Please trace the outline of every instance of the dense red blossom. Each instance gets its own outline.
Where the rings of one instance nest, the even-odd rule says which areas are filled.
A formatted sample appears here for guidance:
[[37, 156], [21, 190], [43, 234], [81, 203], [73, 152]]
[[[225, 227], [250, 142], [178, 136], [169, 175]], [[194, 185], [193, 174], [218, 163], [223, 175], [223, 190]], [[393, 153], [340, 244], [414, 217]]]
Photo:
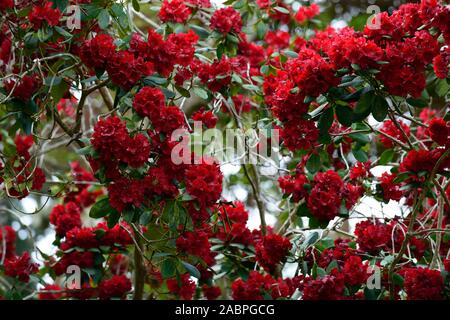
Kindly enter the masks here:
[[257, 244], [255, 248], [256, 250], [256, 258], [258, 262], [265, 270], [269, 271], [273, 271], [280, 262], [284, 261], [289, 251], [292, 246], [289, 239], [283, 237], [277, 234], [269, 234], [262, 239], [262, 241]]
[[120, 212], [124, 211], [128, 205], [133, 205], [136, 207], [140, 207], [144, 199], [145, 185], [142, 180], [133, 180], [125, 178], [122, 178], [117, 180], [113, 183], [108, 186], [109, 197], [111, 206]]
[[185, 174], [186, 192], [198, 201], [200, 205], [207, 207], [214, 204], [220, 198], [222, 190], [222, 174], [220, 171], [219, 166], [215, 163], [210, 164], [204, 162], [198, 165], [194, 164], [187, 167]]
[[34, 6], [28, 16], [28, 18], [34, 29], [36, 30], [40, 29], [43, 23], [46, 22], [50, 26], [57, 26], [62, 15], [58, 8], [53, 9], [52, 7], [53, 3], [49, 1], [44, 4], [45, 5], [39, 6]]
[[8, 80], [4, 82], [5, 87], [8, 92], [12, 92], [12, 96], [17, 98], [25, 102], [29, 101], [33, 95], [38, 89], [41, 82], [36, 76], [32, 75], [26, 75], [19, 80]]
[[405, 272], [404, 281], [404, 285], [405, 291], [407, 295], [408, 300], [441, 300], [443, 297], [442, 293], [444, 286], [444, 282], [440, 271], [424, 268], [408, 268]]
[[16, 234], [13, 228], [9, 226], [0, 226], [0, 257], [5, 256], [5, 258], [9, 258], [15, 255], [15, 248]]
[[400, 120], [397, 120], [398, 125], [400, 126], [401, 130], [399, 128], [392, 120], [387, 120], [383, 122], [383, 125], [380, 131], [387, 135], [380, 134], [379, 136], [380, 142], [387, 148], [393, 148], [395, 143], [392, 139], [393, 138], [400, 141], [404, 143], [410, 134], [410, 127]]
[[76, 227], [80, 228], [81, 224], [80, 209], [76, 203], [73, 202], [69, 202], [64, 205], [60, 204], [55, 206], [52, 210], [49, 217], [50, 223], [54, 225], [56, 230], [56, 234], [61, 237], [65, 236], [67, 232]]
[[159, 18], [164, 22], [168, 22], [185, 23], [191, 14], [191, 8], [185, 4], [185, 0], [164, 0], [162, 4], [161, 8], [159, 12]]
[[193, 231], [186, 231], [180, 235], [176, 241], [176, 246], [179, 251], [187, 253], [191, 255], [195, 255], [203, 259], [206, 263], [210, 264], [213, 262], [210, 250], [211, 246], [209, 242], [209, 235], [206, 231], [201, 228]]
[[111, 57], [106, 69], [110, 77], [112, 82], [118, 86], [126, 90], [130, 90], [136, 83], [139, 80], [143, 77], [153, 74], [153, 64], [150, 62], [146, 62], [140, 57], [135, 57], [135, 55], [128, 51], [118, 51]]
[[156, 88], [148, 87], [143, 87], [135, 96], [133, 102], [133, 107], [136, 112], [143, 117], [147, 117], [151, 120], [156, 120], [159, 116], [160, 110], [164, 107], [165, 103], [165, 97], [163, 93], [160, 89]]
[[168, 279], [167, 281], [167, 285], [169, 292], [178, 295], [183, 299], [186, 300], [190, 300], [192, 299], [195, 292], [196, 286], [195, 282], [194, 281], [190, 279], [190, 275], [186, 273], [186, 274], [181, 275], [180, 280], [180, 284], [179, 284], [177, 279]]
[[211, 287], [204, 285], [202, 287], [202, 291], [207, 300], [214, 300], [220, 297], [221, 293], [221, 291], [220, 287], [213, 286]]
[[124, 298], [127, 292], [131, 291], [132, 287], [131, 282], [125, 275], [114, 275], [109, 279], [101, 281], [98, 288], [99, 298], [103, 300], [108, 300], [112, 298]]
[[193, 121], [197, 121], [201, 122], [204, 127], [208, 128], [213, 128], [215, 127], [218, 120], [218, 119], [214, 114], [212, 111], [205, 111], [203, 108], [198, 111], [194, 113], [191, 117]]
[[62, 291], [61, 287], [55, 284], [51, 284], [53, 285], [47, 285], [41, 290], [39, 292], [38, 296], [39, 300], [57, 300], [63, 297], [65, 295], [64, 294], [57, 291]]
[[242, 22], [241, 18], [240, 13], [231, 7], [227, 7], [216, 10], [211, 18], [210, 22], [210, 26], [212, 29], [225, 34], [233, 31], [237, 33], [241, 31], [242, 26]]
[[304, 285], [303, 296], [303, 300], [338, 300], [343, 298], [344, 288], [344, 276], [335, 269], [330, 274], [314, 279], [310, 278], [306, 278], [303, 284]]
[[21, 256], [12, 257], [5, 260], [4, 265], [4, 271], [5, 275], [16, 278], [22, 282], [28, 282], [30, 278], [30, 275], [34, 274], [38, 272], [38, 265], [35, 263], [33, 263], [28, 252], [24, 252]]
[[110, 61], [114, 55], [116, 51], [116, 47], [114, 44], [114, 39], [110, 35], [106, 34], [100, 34], [89, 40], [85, 41], [82, 45], [80, 49], [80, 57], [84, 64], [85, 64], [89, 67], [96, 69], [105, 69]]
[[383, 197], [385, 201], [393, 200], [395, 201], [399, 201], [403, 196], [403, 192], [401, 188], [401, 184], [395, 183], [394, 181], [396, 177], [395, 175], [387, 173], [383, 173], [381, 177], [380, 178], [380, 185], [382, 189], [383, 193]]
[[301, 6], [295, 16], [295, 19], [300, 23], [304, 23], [304, 22], [313, 18], [320, 13], [320, 6], [315, 3], [314, 3], [309, 6]]
[[448, 143], [449, 141], [450, 130], [450, 126], [448, 122], [447, 122], [441, 118], [434, 118], [430, 121], [429, 126], [429, 128], [430, 136], [434, 141], [440, 145], [444, 145]]
[[256, 271], [251, 271], [248, 277], [247, 281], [245, 281], [240, 278], [233, 282], [231, 288], [232, 292], [232, 296], [234, 300], [264, 300], [267, 294], [271, 295], [274, 300], [281, 297], [288, 298], [293, 292], [292, 288], [290, 287], [283, 281], [281, 279], [277, 281], [269, 275], [263, 275]]

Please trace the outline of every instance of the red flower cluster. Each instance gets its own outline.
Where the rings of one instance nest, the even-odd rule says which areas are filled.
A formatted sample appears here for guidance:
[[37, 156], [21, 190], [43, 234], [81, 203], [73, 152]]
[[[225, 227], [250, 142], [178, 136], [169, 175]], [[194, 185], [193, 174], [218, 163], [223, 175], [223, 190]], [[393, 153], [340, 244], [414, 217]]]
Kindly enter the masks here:
[[210, 22], [210, 26], [212, 29], [224, 34], [232, 32], [240, 33], [242, 26], [242, 20], [239, 12], [231, 7], [227, 7], [216, 10], [211, 18]]
[[111, 58], [106, 67], [106, 69], [110, 77], [112, 82], [118, 86], [128, 91], [143, 77], [153, 74], [153, 64], [150, 62], [146, 62], [142, 57], [137, 57], [132, 53], [128, 51], [117, 51]]
[[223, 240], [224, 242], [233, 243], [239, 243], [245, 245], [249, 245], [253, 244], [253, 237], [251, 232], [246, 226], [248, 219], [248, 213], [245, 208], [244, 204], [241, 202], [236, 202], [231, 205], [222, 205], [219, 209], [221, 221], [223, 226], [219, 228], [216, 237]]
[[114, 44], [114, 39], [110, 35], [106, 34], [99, 34], [92, 39], [84, 42], [81, 47], [79, 53], [80, 57], [84, 64], [91, 68], [102, 70], [106, 69], [106, 67], [114, 55], [116, 51], [116, 47]]
[[315, 3], [314, 3], [309, 6], [301, 6], [295, 16], [295, 18], [299, 23], [303, 23], [308, 20], [310, 20], [316, 16], [320, 13], [320, 6]]
[[218, 120], [218, 119], [214, 114], [212, 111], [205, 111], [202, 107], [201, 109], [193, 114], [191, 118], [193, 121], [197, 121], [201, 122], [204, 127], [208, 128], [213, 128], [215, 127]]
[[433, 118], [429, 123], [429, 130], [430, 136], [434, 141], [440, 145], [450, 145], [449, 143], [450, 139], [449, 140], [450, 130], [450, 124], [443, 119], [441, 118]]
[[330, 274], [314, 279], [309, 277], [304, 280], [303, 299], [306, 300], [337, 300], [342, 299], [345, 287], [344, 280], [344, 275], [338, 272], [335, 268]]
[[192, 12], [190, 7], [186, 5], [184, 0], [164, 0], [162, 4], [161, 8], [159, 12], [159, 18], [164, 22], [168, 22], [185, 23], [188, 19]]
[[9, 226], [0, 226], [0, 257], [10, 258], [14, 256], [15, 252], [15, 248], [16, 234], [13, 228]]
[[[438, 161], [442, 156], [444, 152], [444, 149], [435, 149], [431, 151], [420, 149], [422, 150], [412, 150], [408, 152], [406, 156], [401, 163], [399, 169], [402, 172], [411, 172], [418, 173], [423, 171], [430, 172], [432, 171]], [[449, 166], [449, 157], [443, 160], [438, 170]]]
[[256, 251], [256, 260], [265, 270], [269, 272], [274, 271], [278, 264], [284, 261], [292, 246], [289, 239], [283, 237], [277, 234], [270, 234], [265, 236], [262, 240], [257, 243], [255, 247]]
[[14, 0], [3, 0], [0, 4], [0, 11], [4, 11], [10, 9], [12, 9], [14, 6]]
[[99, 285], [98, 290], [98, 294], [100, 299], [104, 300], [108, 300], [112, 298], [117, 298], [124, 299], [126, 295], [132, 288], [131, 281], [124, 275], [113, 275], [110, 279], [102, 280]]
[[[374, 222], [367, 220], [368, 221], [363, 221], [357, 224], [355, 230], [355, 234], [357, 237], [357, 241], [360, 250], [367, 252], [373, 255], [377, 255], [382, 251], [390, 251], [393, 247], [397, 250], [399, 250], [404, 240], [404, 235], [406, 231], [405, 227], [395, 221], [389, 223], [383, 223], [378, 220]], [[421, 259], [426, 249], [426, 243], [422, 240], [414, 236], [410, 240], [412, 252], [417, 259]]]
[[401, 184], [395, 183], [394, 182], [396, 176], [392, 174], [387, 173], [383, 173], [381, 177], [380, 178], [380, 184], [382, 191], [384, 200], [387, 201], [391, 200], [398, 201], [403, 197], [403, 192], [401, 189]]
[[142, 134], [138, 134], [131, 138], [127, 131], [126, 124], [121, 119], [115, 116], [112, 116], [105, 119], [101, 119], [94, 127], [94, 133], [91, 139], [91, 142], [94, 148], [99, 154], [100, 159], [103, 161], [112, 162], [116, 161], [128, 163], [132, 167], [138, 168], [142, 166], [148, 159], [150, 151], [150, 144], [147, 137]]
[[[343, 202], [348, 210], [354, 205], [361, 195], [362, 189], [349, 183], [344, 183], [338, 174], [330, 169], [326, 172], [320, 172], [316, 174], [313, 181], [309, 182], [307, 178], [302, 174], [298, 174], [290, 177], [280, 177], [279, 182], [280, 186], [284, 193], [293, 195], [293, 200], [297, 202], [305, 197], [307, 205], [313, 216], [320, 220], [325, 221], [331, 220], [338, 215], [341, 206]], [[310, 186], [308, 190], [304, 189], [306, 184]]]
[[233, 71], [233, 67], [230, 60], [223, 57], [219, 60], [215, 60], [212, 64], [203, 64], [199, 62], [195, 69], [198, 73], [198, 75], [202, 83], [207, 85], [211, 91], [219, 91], [224, 88], [228, 86], [231, 82], [231, 76]]
[[186, 192], [197, 200], [200, 205], [205, 208], [213, 205], [220, 198], [222, 190], [222, 174], [217, 163], [208, 164], [211, 162], [204, 157], [201, 164], [188, 166], [185, 172]]
[[398, 124], [402, 130], [399, 129], [395, 123], [391, 120], [387, 120], [383, 122], [383, 127], [379, 130], [386, 135], [380, 134], [379, 136], [380, 142], [387, 148], [394, 148], [394, 141], [390, 138], [394, 138], [404, 143], [405, 143], [408, 136], [410, 136], [410, 127], [400, 120], [396, 120]]
[[439, 270], [434, 270], [423, 268], [407, 268], [404, 272], [404, 288], [407, 295], [408, 300], [441, 300], [443, 297], [442, 293], [444, 288], [444, 281], [441, 274]]
[[164, 41], [163, 37], [152, 29], [149, 29], [148, 38], [147, 42], [143, 41], [139, 35], [134, 34], [130, 42], [130, 51], [134, 53], [137, 56], [151, 63], [159, 74], [167, 77], [173, 70], [175, 65], [186, 67], [191, 63], [194, 57], [195, 50], [194, 46], [198, 40], [198, 37], [192, 30], [187, 33], [173, 33], [169, 35], [166, 41]]
[[19, 80], [8, 80], [4, 82], [5, 88], [8, 92], [12, 92], [12, 96], [21, 100], [25, 102], [28, 102], [36, 91], [37, 91], [41, 83], [37, 76], [31, 75], [26, 75]]
[[56, 293], [51, 291], [60, 291], [62, 290], [61, 287], [55, 284], [51, 284], [53, 285], [46, 285], [43, 289], [39, 291], [39, 295], [38, 296], [39, 300], [57, 300], [63, 297], [65, 295], [62, 293]]
[[17, 256], [6, 259], [4, 263], [4, 271], [5, 275], [16, 278], [22, 282], [28, 282], [31, 274], [34, 274], [38, 272], [38, 265], [32, 262], [30, 256], [28, 252], [24, 252], [21, 256]]
[[273, 279], [270, 275], [263, 275], [256, 271], [251, 271], [248, 277], [247, 281], [245, 281], [240, 278], [234, 281], [231, 286], [232, 292], [232, 296], [234, 300], [263, 300], [267, 294], [271, 295], [274, 300], [281, 297], [288, 298], [295, 290], [294, 286], [291, 283], [285, 282], [281, 279], [277, 280]]
[[297, 86], [304, 96], [316, 97], [325, 92], [330, 88], [339, 84], [339, 79], [334, 74], [334, 66], [327, 61], [313, 50], [305, 50], [300, 53], [299, 58], [292, 59], [287, 62], [285, 67], [288, 74], [294, 85]]
[[60, 204], [53, 207], [49, 217], [50, 223], [54, 225], [56, 229], [56, 234], [60, 237], [65, 237], [66, 233], [76, 227], [79, 228], [81, 227], [80, 209], [76, 203], [72, 202], [68, 202], [64, 205]]
[[48, 2], [44, 2], [46, 3], [42, 6], [34, 6], [28, 16], [29, 21], [35, 30], [39, 30], [45, 21], [49, 26], [54, 26], [58, 25], [60, 19], [61, 19], [62, 15], [59, 9], [52, 9], [52, 2]]
[[176, 241], [176, 246], [178, 251], [188, 253], [186, 254], [194, 255], [199, 257], [209, 265], [214, 264], [214, 259], [210, 250], [211, 246], [209, 242], [209, 238], [210, 234], [202, 228], [198, 228], [193, 231], [186, 231], [180, 235]]
[[140, 116], [144, 117], [148, 117], [152, 122], [157, 121], [159, 117], [160, 111], [165, 105], [165, 97], [163, 93], [160, 89], [156, 88], [148, 87], [143, 87], [135, 96], [133, 102], [133, 108]]
[[192, 299], [195, 292], [196, 286], [195, 282], [194, 281], [190, 279], [190, 275], [186, 273], [186, 274], [181, 275], [180, 280], [180, 284], [176, 278], [167, 280], [167, 286], [170, 293], [180, 296], [182, 299], [186, 300], [190, 300]]

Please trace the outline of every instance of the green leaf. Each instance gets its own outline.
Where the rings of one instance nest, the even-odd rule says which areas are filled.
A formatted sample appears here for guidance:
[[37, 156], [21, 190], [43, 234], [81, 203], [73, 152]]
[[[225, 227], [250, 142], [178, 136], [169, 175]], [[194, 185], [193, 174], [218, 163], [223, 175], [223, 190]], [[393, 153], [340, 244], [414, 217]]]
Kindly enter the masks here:
[[110, 20], [110, 15], [107, 9], [102, 9], [104, 10], [101, 10], [97, 18], [98, 20], [98, 24], [101, 29], [104, 30], [109, 26]]
[[385, 165], [392, 161], [393, 158], [395, 154], [395, 151], [392, 149], [387, 149], [381, 154], [379, 162], [380, 165]]
[[328, 132], [331, 127], [333, 123], [334, 117], [334, 109], [332, 108], [327, 108], [322, 114], [318, 122], [318, 127], [320, 131], [320, 133], [319, 142], [324, 143], [329, 143], [332, 141]]
[[372, 103], [374, 96], [373, 92], [371, 91], [362, 95], [360, 99], [357, 104], [356, 108], [354, 110], [354, 116], [356, 121], [360, 121], [368, 117], [371, 112]]
[[195, 25], [190, 25], [191, 29], [193, 29], [196, 34], [202, 39], [208, 38], [209, 34], [210, 34], [209, 31], [202, 27]]
[[135, 11], [139, 12], [140, 10], [140, 5], [138, 1], [136, 0], [132, 0], [132, 5]]
[[120, 218], [120, 213], [116, 210], [114, 210], [108, 215], [107, 224], [109, 228], [113, 228], [118, 222]]
[[428, 106], [428, 102], [422, 99], [407, 98], [406, 101], [408, 104], [414, 107], [420, 108], [424, 108]]
[[364, 163], [365, 162], [367, 162], [369, 160], [367, 154], [361, 149], [357, 150], [353, 150], [352, 152], [354, 156], [356, 159], [357, 160]]
[[290, 13], [289, 10], [283, 7], [278, 6], [273, 9], [279, 12], [284, 14], [288, 14]]
[[353, 110], [351, 107], [341, 105], [343, 106], [336, 106], [336, 108], [335, 109], [338, 121], [343, 125], [347, 127], [349, 127], [352, 125], [353, 121]]
[[90, 217], [96, 219], [104, 217], [111, 213], [111, 212], [116, 210], [110, 206], [109, 199], [107, 198], [103, 198], [99, 200], [91, 207], [89, 214]]
[[175, 260], [171, 258], [168, 258], [164, 260], [161, 266], [161, 274], [164, 279], [171, 278], [175, 275], [176, 267], [177, 267], [176, 260]]
[[320, 157], [317, 153], [313, 153], [309, 158], [306, 164], [306, 168], [307, 168], [309, 172], [314, 173], [318, 172], [321, 166], [321, 161]]
[[380, 122], [384, 121], [388, 113], [389, 107], [389, 106], [385, 98], [381, 96], [374, 96], [374, 97], [372, 101], [372, 114], [375, 119], [379, 122]]
[[304, 242], [302, 243], [302, 247], [305, 248], [307, 248], [315, 244], [319, 239], [319, 233], [316, 231], [312, 231], [314, 232], [310, 232], [307, 237], [306, 237]]
[[184, 267], [188, 272], [190, 275], [198, 279], [200, 279], [201, 275], [198, 269], [194, 266], [184, 261], [181, 261], [181, 262]]
[[196, 88], [193, 88], [194, 93], [199, 97], [205, 100], [209, 99], [208, 98], [208, 93], [205, 89], [198, 87], [194, 87]]

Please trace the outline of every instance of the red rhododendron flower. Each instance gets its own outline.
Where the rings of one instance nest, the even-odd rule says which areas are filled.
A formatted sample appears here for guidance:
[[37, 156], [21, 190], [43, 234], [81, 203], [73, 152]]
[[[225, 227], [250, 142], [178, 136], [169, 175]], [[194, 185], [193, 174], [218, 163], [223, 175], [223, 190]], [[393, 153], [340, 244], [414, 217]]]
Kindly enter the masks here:
[[11, 258], [15, 253], [15, 248], [16, 234], [13, 228], [9, 226], [0, 226], [0, 257], [4, 256], [6, 258]]
[[302, 23], [313, 18], [320, 13], [320, 6], [314, 3], [309, 6], [301, 6], [295, 16], [295, 19], [300, 23]]
[[240, 13], [231, 7], [227, 7], [216, 10], [211, 18], [210, 23], [210, 27], [215, 30], [221, 33], [229, 33], [233, 31], [237, 33], [241, 31], [242, 26], [242, 22], [241, 18]]
[[304, 280], [303, 300], [338, 300], [343, 297], [344, 287], [344, 276], [337, 272], [335, 268], [331, 274], [320, 277], [316, 279], [308, 278]]
[[220, 287], [216, 287], [214, 286], [210, 287], [206, 285], [203, 285], [202, 287], [202, 291], [205, 297], [209, 300], [214, 300], [221, 296], [221, 291]]
[[6, 11], [4, 10], [10, 9], [14, 7], [14, 0], [3, 0], [0, 4], [0, 11]]
[[160, 110], [164, 107], [165, 101], [165, 97], [163, 93], [160, 89], [156, 88], [148, 87], [144, 87], [138, 92], [134, 98], [133, 103], [133, 107], [139, 115], [145, 117], [145, 116], [152, 120], [156, 120], [159, 116]]
[[36, 30], [40, 29], [44, 21], [50, 26], [57, 26], [62, 15], [59, 9], [52, 9], [52, 2], [48, 1], [42, 6], [34, 6], [28, 16], [28, 18], [34, 29]]
[[12, 257], [5, 260], [4, 265], [4, 269], [5, 275], [16, 278], [22, 282], [28, 282], [30, 278], [30, 275], [34, 274], [38, 272], [38, 265], [32, 262], [30, 256], [28, 252], [23, 252], [22, 256]]
[[116, 47], [114, 44], [114, 39], [110, 35], [106, 34], [99, 34], [92, 39], [85, 41], [82, 45], [80, 49], [80, 57], [84, 64], [85, 64], [89, 67], [97, 69], [106, 69], [109, 62], [110, 62], [116, 51]]
[[131, 281], [124, 275], [114, 275], [109, 279], [101, 281], [98, 288], [99, 292], [99, 298], [104, 300], [108, 300], [112, 298], [119, 298], [123, 299], [128, 292], [132, 289]]
[[444, 120], [441, 118], [435, 118], [430, 121], [429, 126], [430, 137], [437, 143], [440, 145], [444, 145], [448, 143], [449, 142], [450, 128], [449, 124]]
[[261, 242], [256, 245], [256, 258], [259, 264], [267, 271], [273, 271], [280, 262], [284, 261], [289, 251], [292, 246], [289, 240], [277, 234], [269, 234], [263, 238]]
[[49, 217], [50, 222], [55, 226], [56, 230], [56, 234], [61, 237], [65, 236], [67, 232], [76, 227], [80, 228], [81, 226], [80, 208], [73, 202], [69, 202], [64, 205], [56, 205], [52, 210]]
[[212, 164], [204, 163], [205, 159], [203, 159], [203, 164], [191, 165], [186, 169], [185, 176], [186, 189], [187, 193], [196, 199], [200, 205], [207, 207], [214, 204], [221, 196], [222, 188], [222, 174], [220, 171], [219, 166], [215, 163]]
[[133, 54], [127, 51], [117, 51], [111, 58], [106, 68], [110, 77], [112, 82], [126, 90], [130, 90], [142, 77], [150, 75], [153, 71], [153, 64], [150, 62], [146, 62], [140, 57], [136, 58]]
[[12, 96], [26, 102], [30, 100], [33, 95], [37, 90], [40, 84], [40, 80], [35, 76], [30, 75], [26, 75], [19, 80], [9, 80], [4, 82], [5, 87], [8, 92], [12, 92]]
[[162, 4], [161, 8], [159, 12], [159, 18], [164, 22], [168, 22], [185, 23], [191, 14], [192, 12], [190, 7], [186, 5], [184, 0], [164, 0]]
[[443, 297], [442, 292], [444, 287], [444, 283], [443, 279], [439, 270], [434, 270], [423, 268], [407, 268], [404, 274], [404, 285], [408, 300], [441, 300]]
[[400, 120], [397, 120], [398, 125], [400, 126], [401, 130], [398, 127], [392, 120], [387, 120], [383, 122], [383, 127], [379, 130], [388, 136], [382, 135], [384, 134], [379, 135], [380, 142], [387, 148], [391, 148], [395, 145], [391, 137], [396, 139], [402, 142], [406, 142], [406, 137], [409, 137], [410, 133], [410, 128], [405, 123]]
[[58, 291], [62, 291], [61, 287], [55, 284], [51, 285], [47, 285], [40, 291], [39, 292], [38, 296], [39, 300], [56, 300], [61, 299], [64, 295], [62, 292], [58, 294]]
[[177, 279], [168, 279], [167, 282], [167, 286], [169, 291], [174, 294], [179, 295], [182, 299], [187, 300], [191, 300], [194, 294], [196, 286], [194, 281], [191, 280], [189, 274], [185, 274], [181, 275], [180, 280], [181, 283], [179, 284]]

